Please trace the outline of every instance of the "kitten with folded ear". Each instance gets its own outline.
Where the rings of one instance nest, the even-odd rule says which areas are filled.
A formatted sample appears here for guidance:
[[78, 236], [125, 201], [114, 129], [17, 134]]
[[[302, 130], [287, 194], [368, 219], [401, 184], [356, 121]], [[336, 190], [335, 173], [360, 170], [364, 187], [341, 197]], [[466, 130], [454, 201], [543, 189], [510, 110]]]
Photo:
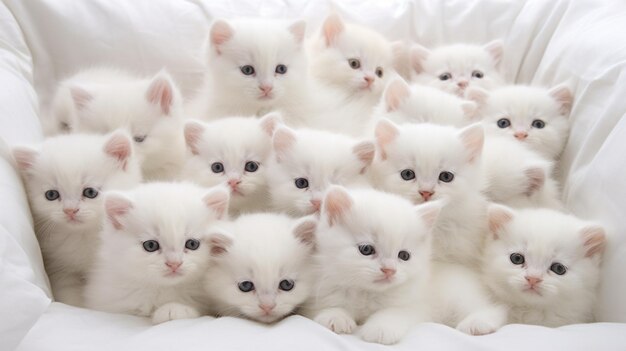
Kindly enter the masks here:
[[105, 195], [104, 208], [106, 215], [100, 237], [101, 243], [95, 264], [89, 276], [85, 294], [86, 306], [101, 311], [130, 314], [148, 317], [156, 324], [176, 319], [194, 318], [208, 312], [202, 286], [202, 277], [208, 268], [210, 247], [206, 231], [212, 222], [226, 218], [229, 198], [228, 190], [221, 186], [210, 189], [205, 189], [191, 183], [155, 183], [144, 184], [128, 192], [112, 192]]
[[496, 299], [509, 308], [509, 323], [533, 324], [554, 327], [571, 324], [592, 322], [594, 305], [601, 274], [600, 268], [604, 249], [607, 243], [606, 231], [598, 225], [584, 221], [573, 216], [549, 209], [530, 209], [516, 210], [500, 205], [492, 205], [489, 209], [489, 233], [483, 257], [483, 274], [484, 280]]
[[98, 243], [97, 235], [103, 216], [102, 204], [104, 191], [129, 189], [139, 184], [141, 180], [141, 172], [130, 137], [122, 130], [105, 136], [80, 134], [64, 135], [47, 138], [42, 144], [34, 146], [17, 146], [12, 149], [12, 155], [21, 174], [29, 201], [37, 236], [55, 300], [77, 306], [83, 306], [83, 291], [87, 273], [93, 262]]

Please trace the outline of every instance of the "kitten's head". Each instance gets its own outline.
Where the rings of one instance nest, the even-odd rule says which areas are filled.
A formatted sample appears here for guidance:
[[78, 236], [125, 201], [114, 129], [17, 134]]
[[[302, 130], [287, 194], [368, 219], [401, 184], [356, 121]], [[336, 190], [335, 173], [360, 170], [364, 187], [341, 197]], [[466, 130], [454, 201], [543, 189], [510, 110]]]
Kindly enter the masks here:
[[513, 210], [501, 205], [491, 205], [488, 211], [490, 232], [484, 255], [484, 271], [487, 283], [498, 296], [514, 304], [545, 306], [565, 301], [586, 300], [592, 298], [599, 279], [599, 267], [606, 240], [604, 228], [580, 220], [575, 217], [552, 210], [540, 209]]
[[417, 82], [426, 84], [456, 95], [463, 97], [467, 88], [472, 87], [481, 87], [487, 89], [500, 85], [502, 80], [499, 70], [499, 65], [503, 51], [503, 45], [501, 41], [497, 40], [483, 46], [464, 44], [448, 45], [431, 50], [416, 44], [411, 50], [411, 66]]
[[551, 89], [523, 86], [508, 86], [488, 92], [482, 89], [469, 89], [467, 96], [479, 104], [487, 132], [509, 136], [529, 146], [536, 151], [551, 159], [557, 158], [564, 148], [569, 132], [569, 124], [568, 117], [573, 100], [572, 92], [566, 85], [560, 85]]
[[294, 215], [305, 215], [314, 213], [319, 211], [324, 191], [332, 184], [347, 185], [362, 183], [366, 181], [365, 173], [368, 169], [374, 157], [375, 147], [374, 143], [369, 141], [357, 141], [345, 136], [326, 132], [310, 130], [301, 130], [295, 131], [284, 126], [280, 126], [275, 132], [273, 138], [273, 147], [272, 164], [268, 178], [273, 204], [276, 209]]
[[338, 15], [332, 14], [326, 18], [322, 26], [320, 36], [312, 49], [311, 60], [312, 74], [325, 83], [336, 87], [350, 94], [368, 94], [375, 97], [379, 97], [386, 83], [388, 77], [392, 75], [393, 69], [393, 56], [391, 44], [380, 34], [370, 29], [356, 25], [344, 23]]
[[481, 190], [482, 184], [480, 162], [484, 137], [483, 128], [479, 123], [460, 129], [426, 123], [397, 125], [390, 121], [383, 119], [377, 125], [375, 131], [377, 143], [377, 155], [373, 168], [375, 180], [380, 188], [401, 195], [417, 204], [442, 198], [456, 199], [471, 195]]
[[287, 24], [273, 20], [253, 20], [249, 19], [245, 21], [237, 20], [230, 21], [216, 20], [211, 27], [208, 46], [208, 67], [214, 90], [228, 95], [240, 97], [242, 103], [255, 104], [266, 106], [284, 98], [289, 92], [298, 88], [306, 77], [307, 65], [303, 45], [306, 24], [303, 20]]
[[222, 119], [207, 123], [196, 121], [190, 121], [185, 124], [184, 133], [187, 146], [190, 155], [183, 169], [183, 177], [205, 186], [211, 186], [223, 183], [230, 187], [233, 202], [243, 201], [246, 196], [257, 193], [266, 183], [266, 168], [271, 149], [271, 138], [276, 127], [283, 122], [281, 118], [277, 113], [271, 113], [259, 119], [251, 117], [235, 117]]
[[64, 135], [48, 138], [38, 148], [24, 147], [15, 147], [12, 152], [24, 181], [37, 227], [42, 234], [57, 227], [76, 229], [82, 229], [99, 224], [102, 212], [102, 191], [113, 189], [126, 189], [134, 186], [141, 181], [141, 174], [130, 137], [124, 131], [118, 131], [106, 136], [78, 134]]
[[[324, 199], [318, 232], [319, 240], [319, 252], [322, 274], [319, 278], [321, 285], [325, 280], [324, 274], [339, 275], [344, 277], [340, 283], [371, 291], [383, 291], [404, 283], [411, 279], [428, 278], [431, 249], [431, 230], [443, 204], [438, 201], [416, 206], [399, 196], [370, 189], [348, 190], [339, 186], [333, 186], [328, 191]], [[329, 283], [336, 283], [335, 279], [329, 279]]]
[[103, 244], [116, 249], [115, 264], [127, 268], [126, 273], [141, 281], [151, 285], [167, 286], [198, 279], [205, 271], [208, 264], [210, 248], [207, 234], [208, 226], [214, 221], [222, 219], [227, 215], [229, 196], [228, 190], [222, 186], [211, 189], [205, 189], [189, 183], [162, 183], [156, 182], [144, 184], [128, 193], [111, 192], [106, 194], [104, 207], [106, 214], [102, 238]]
[[253, 214], [241, 216], [233, 222], [216, 224], [212, 229], [211, 240], [211, 254], [214, 265], [208, 281], [209, 289], [216, 298], [228, 307], [216, 312], [221, 315], [241, 315], [254, 320], [269, 323], [274, 322], [288, 315], [309, 296], [313, 279], [310, 269], [312, 255], [316, 246], [315, 232], [317, 224], [315, 219], [308, 217], [296, 220], [283, 215], [273, 214]]

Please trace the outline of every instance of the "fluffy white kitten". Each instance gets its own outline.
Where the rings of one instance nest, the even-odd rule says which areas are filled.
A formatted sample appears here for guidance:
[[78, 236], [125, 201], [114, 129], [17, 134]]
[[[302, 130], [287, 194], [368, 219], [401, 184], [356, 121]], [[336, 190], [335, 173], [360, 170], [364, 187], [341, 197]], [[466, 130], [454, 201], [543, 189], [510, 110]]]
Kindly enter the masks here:
[[137, 185], [141, 180], [140, 166], [135, 157], [131, 139], [125, 132], [118, 131], [106, 136], [76, 134], [51, 137], [36, 147], [14, 147], [12, 152], [17, 165], [21, 172], [28, 196], [37, 235], [54, 296], [57, 301], [83, 307], [82, 295], [87, 271], [92, 264], [98, 243], [97, 237], [103, 216], [102, 203], [102, 191], [114, 189], [128, 189]]
[[600, 277], [601, 256], [606, 242], [605, 230], [601, 227], [581, 220], [573, 216], [547, 209], [537, 209], [513, 210], [501, 205], [492, 205], [489, 209], [490, 232], [484, 254], [483, 273], [485, 280], [495, 297], [509, 307], [509, 323], [534, 324], [555, 327], [568, 324], [592, 322], [594, 318], [592, 312]]
[[491, 89], [502, 84], [503, 80], [499, 71], [499, 66], [503, 52], [503, 43], [499, 40], [495, 40], [483, 46], [467, 44], [456, 44], [439, 47], [431, 50], [416, 44], [411, 48], [410, 59], [414, 82], [429, 85], [461, 97], [465, 94], [466, 89], [476, 86], [486, 89]]
[[431, 242], [431, 229], [442, 205], [436, 202], [417, 206], [398, 196], [370, 189], [349, 191], [339, 186], [332, 186], [324, 198], [318, 230], [318, 251], [316, 258], [318, 280], [313, 294], [303, 308], [303, 314], [337, 333], [352, 333], [356, 331], [366, 341], [387, 344], [397, 343], [413, 325], [428, 319], [426, 295], [426, 285], [429, 279]]
[[283, 122], [277, 113], [271, 113], [260, 119], [249, 117], [234, 117], [217, 120], [209, 123], [205, 123], [198, 121], [189, 121], [185, 124], [184, 133], [188, 151], [188, 157], [181, 171], [181, 179], [193, 181], [198, 184], [205, 186], [213, 186], [223, 182], [231, 189], [230, 213], [250, 212], [268, 207], [269, 197], [267, 186], [266, 175], [271, 149], [271, 138], [276, 127]]
[[481, 250], [486, 223], [486, 200], [482, 194], [483, 184], [481, 157], [484, 137], [483, 128], [479, 123], [460, 129], [426, 123], [418, 124], [407, 124], [399, 126], [388, 120], [384, 119], [378, 123], [375, 133], [377, 142], [376, 158], [372, 167], [373, 181], [378, 188], [403, 196], [416, 204], [439, 199], [447, 200], [434, 229], [433, 248], [434, 258], [469, 264], [477, 262]]
[[374, 157], [375, 147], [374, 143], [369, 141], [358, 141], [348, 137], [327, 132], [304, 129], [295, 131], [285, 126], [280, 126], [275, 132], [273, 138], [273, 152], [268, 170], [268, 180], [273, 209], [295, 216], [308, 215], [319, 211], [324, 191], [332, 184], [347, 185], [367, 185], [366, 173]]
[[154, 324], [176, 319], [197, 317], [207, 310], [203, 298], [202, 277], [208, 267], [209, 259], [209, 243], [207, 235], [208, 226], [214, 221], [224, 218], [227, 212], [229, 195], [226, 188], [204, 189], [190, 183], [157, 183], [145, 184], [129, 192], [124, 193], [112, 192], [106, 194], [104, 207], [107, 215], [100, 237], [101, 243], [94, 268], [89, 277], [85, 295], [87, 307], [103, 311], [151, 317]]
[[568, 118], [574, 98], [569, 88], [564, 85], [559, 85], [551, 89], [518, 85], [504, 87], [490, 91], [477, 88], [468, 90], [467, 97], [477, 102], [480, 107], [487, 133], [509, 136], [525, 144], [549, 159], [557, 159], [565, 146], [569, 133], [569, 122]]
[[316, 246], [315, 230], [318, 222], [312, 218], [293, 219], [285, 215], [275, 214], [250, 214], [241, 216], [233, 222], [220, 222], [211, 228], [210, 247], [212, 264], [205, 283], [206, 290], [214, 302], [214, 311], [219, 316], [241, 316], [262, 322], [269, 323], [277, 321], [291, 313], [309, 296], [314, 279], [311, 269], [312, 255]]
[[164, 70], [149, 78], [138, 77], [117, 69], [103, 68], [95, 68], [83, 71], [63, 81], [58, 88], [52, 107], [53, 120], [59, 125], [62, 131], [71, 132], [84, 132], [107, 133], [119, 128], [125, 128], [132, 134], [138, 154], [141, 158], [143, 175], [147, 179], [169, 179], [176, 175], [184, 153], [184, 142], [180, 131], [182, 127], [182, 98], [178, 88], [168, 73]]

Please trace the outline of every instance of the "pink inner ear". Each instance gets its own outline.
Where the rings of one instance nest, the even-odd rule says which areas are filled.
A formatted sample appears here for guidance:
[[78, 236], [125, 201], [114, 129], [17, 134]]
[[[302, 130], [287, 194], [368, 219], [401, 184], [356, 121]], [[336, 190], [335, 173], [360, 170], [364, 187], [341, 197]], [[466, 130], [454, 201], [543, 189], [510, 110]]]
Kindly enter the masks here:
[[28, 148], [22, 147], [15, 147], [12, 152], [15, 160], [19, 169], [23, 171], [28, 169], [32, 167], [38, 155], [37, 151]]
[[273, 136], [273, 146], [276, 153], [277, 159], [278, 162], [282, 162], [287, 156], [287, 155], [296, 142], [296, 137], [293, 131], [285, 127], [279, 127], [275, 132]]
[[282, 118], [280, 114], [275, 112], [267, 114], [260, 119], [260, 124], [263, 130], [271, 137], [273, 136], [275, 130], [279, 124], [282, 124]]
[[228, 248], [233, 244], [232, 239], [224, 235], [220, 234], [212, 234], [209, 240], [210, 244], [210, 251], [211, 255], [215, 256], [219, 256], [225, 254], [228, 250]]
[[399, 133], [397, 126], [390, 121], [386, 119], [381, 119], [377, 124], [375, 130], [375, 135], [378, 146], [380, 150], [380, 155], [382, 160], [386, 160], [387, 157], [385, 149], [387, 145], [395, 140]]
[[419, 74], [424, 71], [423, 62], [429, 57], [430, 51], [424, 47], [416, 44], [411, 49], [410, 54], [410, 58], [411, 66], [415, 73]]
[[303, 244], [310, 247], [315, 248], [316, 243], [315, 240], [315, 234], [317, 227], [317, 222], [311, 219], [307, 219], [297, 225], [297, 226], [294, 230], [294, 234], [297, 239]]
[[121, 163], [122, 169], [126, 170], [127, 160], [131, 156], [132, 150], [132, 145], [130, 140], [125, 134], [121, 133], [115, 133], [108, 139], [104, 147], [104, 152], [108, 155], [114, 158]]
[[202, 135], [204, 131], [203, 125], [199, 122], [194, 121], [190, 121], [185, 124], [184, 129], [184, 135], [186, 143], [189, 148], [194, 155], [199, 155], [198, 145], [200, 141]]
[[213, 190], [204, 196], [203, 200], [209, 209], [213, 210], [216, 214], [216, 219], [223, 219], [227, 213], [228, 208], [230, 199], [229, 191], [225, 189], [217, 189]]
[[582, 234], [586, 251], [585, 257], [591, 257], [598, 253], [602, 253], [606, 245], [606, 237], [605, 232], [603, 228], [598, 226], [590, 226], [582, 230]]
[[438, 202], [428, 202], [417, 206], [418, 213], [428, 228], [431, 229], [434, 225], [440, 213], [443, 206], [443, 202], [442, 204], [439, 200]]
[[562, 115], [566, 116], [570, 113], [573, 101], [573, 97], [570, 89], [566, 86], [560, 85], [550, 90], [550, 96], [554, 98], [560, 105], [559, 111]]
[[130, 200], [118, 195], [109, 195], [105, 200], [105, 210], [108, 219], [113, 226], [117, 230], [121, 230], [125, 228], [120, 221], [122, 217], [126, 215], [133, 206]]
[[299, 20], [294, 23], [289, 27], [289, 31], [293, 34], [298, 44], [302, 44], [302, 43], [304, 39], [306, 28], [306, 22], [302, 20]]
[[357, 157], [363, 164], [363, 168], [361, 169], [361, 173], [364, 173], [371, 164], [374, 158], [375, 152], [375, 144], [369, 141], [361, 142], [354, 146], [353, 151]]
[[216, 20], [210, 30], [210, 39], [211, 43], [216, 49], [217, 54], [221, 54], [220, 46], [230, 40], [234, 36], [234, 31], [232, 27], [226, 22], [222, 20]]
[[484, 142], [484, 131], [483, 127], [478, 122], [463, 129], [460, 134], [460, 138], [464, 146], [468, 152], [468, 162], [473, 163], [481, 155]]
[[501, 60], [503, 53], [503, 45], [502, 41], [498, 40], [495, 40], [485, 45], [484, 48], [487, 51], [491, 57], [493, 61], [495, 66], [498, 66]]
[[330, 14], [324, 22], [322, 31], [324, 36], [326, 40], [326, 45], [331, 46], [339, 35], [340, 33], [344, 31], [344, 25], [339, 15], [335, 14]]
[[147, 100], [151, 103], [156, 105], [160, 105], [163, 114], [169, 115], [171, 107], [173, 103], [173, 91], [172, 82], [166, 77], [159, 75], [153, 80], [148, 89], [147, 95]]
[[513, 213], [506, 207], [501, 205], [491, 205], [488, 210], [488, 215], [489, 229], [495, 239], [498, 239], [498, 233], [505, 225], [511, 221], [513, 217]]
[[488, 91], [485, 90], [481, 88], [475, 87], [471, 87], [466, 91], [466, 95], [465, 97], [469, 100], [475, 102], [478, 108], [483, 108], [486, 106], [489, 95]]
[[531, 196], [542, 188], [544, 184], [546, 179], [546, 175], [544, 170], [540, 168], [530, 168], [525, 171], [525, 175], [528, 179], [528, 184], [525, 193], [526, 196]]
[[474, 102], [468, 101], [466, 101], [461, 103], [461, 107], [463, 111], [463, 113], [466, 119], [470, 120], [477, 116], [478, 114], [478, 107]]
[[70, 87], [70, 92], [75, 105], [78, 110], [80, 110], [84, 109], [93, 98], [93, 96], [88, 92], [84, 89], [80, 87]]
[[322, 205], [324, 206], [326, 214], [328, 217], [328, 221], [331, 226], [337, 223], [350, 209], [352, 205], [352, 201], [349, 195], [343, 187], [335, 186], [328, 191]]
[[398, 79], [391, 82], [384, 92], [385, 101], [387, 106], [387, 112], [392, 112], [397, 110], [400, 106], [410, 95], [410, 91], [409, 87], [404, 80]]

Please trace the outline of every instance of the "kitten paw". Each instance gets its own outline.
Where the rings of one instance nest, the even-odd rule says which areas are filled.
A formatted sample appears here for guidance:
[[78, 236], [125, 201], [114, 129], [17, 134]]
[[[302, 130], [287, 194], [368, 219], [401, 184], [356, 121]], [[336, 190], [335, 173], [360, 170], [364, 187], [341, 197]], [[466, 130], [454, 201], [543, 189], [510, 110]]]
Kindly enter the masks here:
[[476, 336], [480, 335], [484, 335], [493, 333], [499, 329], [499, 326], [492, 322], [485, 319], [468, 316], [457, 325], [456, 329], [467, 334]]
[[388, 345], [394, 344], [400, 341], [403, 336], [403, 332], [397, 328], [387, 323], [383, 323], [380, 321], [368, 321], [359, 329], [359, 334], [364, 341]]
[[351, 334], [356, 328], [356, 323], [352, 317], [347, 314], [344, 310], [340, 309], [329, 309], [323, 311], [316, 316], [314, 320], [318, 323], [333, 331], [338, 334]]
[[153, 324], [158, 324], [172, 320], [179, 319], [183, 319], [196, 318], [200, 316], [200, 313], [194, 308], [187, 305], [182, 304], [173, 302], [162, 305], [153, 312], [152, 320]]

